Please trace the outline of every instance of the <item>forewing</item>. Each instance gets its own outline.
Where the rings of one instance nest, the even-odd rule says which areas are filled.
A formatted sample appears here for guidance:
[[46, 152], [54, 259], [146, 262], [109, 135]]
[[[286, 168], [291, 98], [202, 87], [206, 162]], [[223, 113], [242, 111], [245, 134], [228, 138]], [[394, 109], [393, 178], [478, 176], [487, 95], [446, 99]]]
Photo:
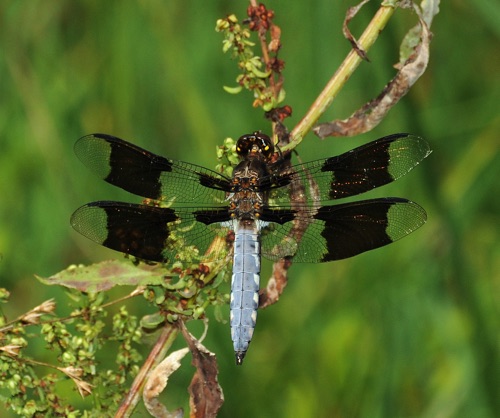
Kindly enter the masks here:
[[164, 158], [120, 139], [106, 134], [93, 134], [80, 138], [75, 145], [75, 152], [79, 159], [91, 170], [104, 180], [129, 192], [137, 195], [158, 200], [166, 200], [181, 204], [214, 205], [222, 203], [225, 198], [225, 192], [230, 191], [230, 179], [204, 167]]
[[272, 182], [278, 186], [270, 194], [270, 204], [277, 205], [290, 201], [289, 190], [292, 184], [303, 185], [307, 193], [306, 201], [323, 201], [339, 199], [359, 194], [384, 185], [396, 180], [410, 171], [431, 152], [428, 143], [420, 137], [410, 134], [400, 133], [381, 138], [377, 140], [354, 149], [338, 156], [297, 165], [287, 169], [283, 173], [276, 175]]

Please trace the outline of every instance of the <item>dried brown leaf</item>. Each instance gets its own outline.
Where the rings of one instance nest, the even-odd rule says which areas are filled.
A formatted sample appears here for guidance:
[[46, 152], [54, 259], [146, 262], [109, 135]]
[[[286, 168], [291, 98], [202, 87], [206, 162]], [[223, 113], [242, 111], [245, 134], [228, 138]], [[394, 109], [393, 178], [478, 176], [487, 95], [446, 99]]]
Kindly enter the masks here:
[[277, 52], [281, 47], [281, 43], [280, 39], [281, 35], [281, 30], [278, 26], [274, 25], [272, 25], [270, 29], [270, 32], [271, 40], [268, 46], [269, 51], [272, 52]]
[[61, 367], [57, 367], [58, 370], [65, 374], [69, 377], [73, 379], [80, 379], [83, 375], [83, 369], [79, 367], [69, 366], [62, 368]]
[[19, 345], [10, 344], [8, 345], [7, 345], [0, 347], [0, 351], [2, 351], [8, 355], [13, 356], [13, 357], [18, 356], [18, 355], [20, 351], [23, 346]]
[[348, 25], [350, 22], [364, 5], [371, 0], [363, 0], [362, 2], [355, 6], [348, 8], [343, 24], [343, 33], [346, 39], [351, 43], [352, 47], [359, 56], [363, 59], [369, 62], [370, 61], [365, 51], [359, 44], [348, 28]]
[[150, 414], [156, 418], [183, 418], [183, 409], [178, 409], [173, 412], [169, 412], [167, 408], [157, 399], [167, 385], [168, 379], [181, 365], [180, 361], [190, 351], [186, 348], [185, 348], [172, 353], [161, 362], [150, 374], [146, 382], [143, 392], [143, 399], [145, 406]]
[[73, 381], [76, 385], [79, 392], [82, 397], [83, 398], [84, 398], [92, 394], [92, 385], [89, 383], [79, 379], [73, 378], [72, 379]]
[[193, 357], [192, 364], [196, 367], [196, 371], [194, 375], [189, 388], [190, 398], [190, 418], [207, 418], [216, 417], [219, 410], [223, 403], [224, 399], [223, 393], [217, 379], [218, 373], [217, 363], [215, 354], [206, 349], [201, 343], [188, 332], [183, 323], [181, 323], [180, 328], [188, 344]]

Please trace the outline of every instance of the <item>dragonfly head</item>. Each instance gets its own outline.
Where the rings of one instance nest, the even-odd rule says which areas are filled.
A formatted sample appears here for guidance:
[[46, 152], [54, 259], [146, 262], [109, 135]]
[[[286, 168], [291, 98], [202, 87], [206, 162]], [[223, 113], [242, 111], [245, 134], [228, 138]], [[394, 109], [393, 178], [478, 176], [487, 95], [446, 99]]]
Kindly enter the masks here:
[[259, 131], [255, 131], [254, 133], [241, 136], [238, 140], [236, 146], [236, 150], [241, 159], [250, 158], [259, 158], [267, 160], [273, 155], [274, 151], [274, 146], [271, 140], [268, 136], [264, 134]]

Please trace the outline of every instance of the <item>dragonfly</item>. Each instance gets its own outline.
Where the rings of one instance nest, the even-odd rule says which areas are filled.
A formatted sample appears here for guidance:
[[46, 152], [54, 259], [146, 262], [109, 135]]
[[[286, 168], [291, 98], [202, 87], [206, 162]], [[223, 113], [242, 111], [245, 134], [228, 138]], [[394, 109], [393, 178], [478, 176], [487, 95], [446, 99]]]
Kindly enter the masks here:
[[[75, 144], [75, 153], [88, 168], [108, 183], [147, 199], [140, 204], [114, 201], [96, 201], [79, 207], [71, 216], [71, 224], [76, 231], [93, 241], [106, 247], [147, 261], [166, 263], [175, 261], [182, 246], [192, 244], [207, 261], [221, 258], [228, 241], [232, 246], [233, 268], [231, 282], [230, 313], [231, 336], [237, 364], [242, 364], [254, 332], [259, 304], [259, 287], [262, 256], [273, 261], [288, 259], [294, 262], [318, 263], [344, 259], [387, 245], [408, 235], [424, 224], [427, 216], [425, 210], [415, 202], [399, 197], [375, 198], [338, 204], [330, 202], [364, 193], [397, 180], [416, 166], [431, 153], [428, 143], [418, 136], [405, 133], [392, 134], [333, 157], [292, 165], [290, 159], [283, 155], [266, 134], [258, 131], [240, 137], [235, 146], [240, 160], [230, 176], [196, 165], [159, 156], [131, 143], [110, 135], [97, 133], [82, 137]], [[232, 236], [232, 240], [219, 238]]]

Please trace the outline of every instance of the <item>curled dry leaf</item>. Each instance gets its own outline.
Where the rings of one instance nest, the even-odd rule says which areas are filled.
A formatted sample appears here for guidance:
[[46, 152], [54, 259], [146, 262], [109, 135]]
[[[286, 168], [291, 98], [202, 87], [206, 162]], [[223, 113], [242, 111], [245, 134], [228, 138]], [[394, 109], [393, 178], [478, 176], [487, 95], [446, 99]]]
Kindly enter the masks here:
[[[425, 71], [429, 58], [429, 47], [432, 35], [426, 22], [430, 23], [433, 17], [438, 11], [438, 0], [430, 1], [423, 0], [422, 4], [423, 12], [417, 5], [411, 4], [419, 19], [419, 25], [409, 31], [401, 47], [401, 55], [407, 59], [397, 65], [399, 71], [393, 79], [388, 83], [377, 97], [367, 103], [347, 119], [343, 120], [336, 120], [329, 123], [320, 124], [314, 128], [315, 134], [321, 138], [329, 136], [354, 136], [369, 131], [379, 124], [389, 111], [409, 90]], [[414, 44], [409, 53], [404, 53], [412, 43]]]
[[216, 417], [219, 410], [223, 403], [224, 399], [223, 393], [217, 379], [218, 373], [217, 363], [215, 354], [206, 349], [197, 339], [192, 336], [181, 321], [180, 327], [184, 337], [188, 344], [193, 357], [192, 364], [196, 367], [196, 371], [194, 375], [189, 388], [190, 398], [190, 418], [207, 418]]
[[16, 345], [10, 344], [8, 345], [7, 345], [0, 347], [0, 351], [1, 351], [9, 355], [14, 357], [18, 355], [22, 347], [21, 345]]
[[161, 362], [150, 374], [146, 382], [143, 392], [143, 399], [145, 406], [150, 414], [156, 418], [183, 418], [183, 409], [178, 409], [173, 412], [169, 412], [167, 408], [158, 400], [158, 397], [165, 388], [169, 378], [180, 366], [180, 361], [190, 351], [186, 348], [185, 348], [172, 353]]
[[48, 314], [53, 313], [56, 307], [56, 303], [54, 299], [50, 299], [46, 301], [34, 308], [33, 307], [33, 311]]
[[69, 377], [73, 379], [80, 379], [83, 375], [83, 369], [79, 367], [69, 366], [62, 368], [61, 367], [57, 367], [57, 369], [65, 374]]
[[92, 394], [92, 385], [87, 382], [84, 381], [76, 378], [72, 378], [73, 381], [76, 385], [79, 392], [82, 397], [83, 398], [84, 398]]
[[268, 46], [269, 51], [273, 52], [277, 52], [281, 47], [281, 43], [280, 39], [281, 35], [281, 30], [278, 26], [274, 25], [272, 25], [270, 29], [271, 40]]
[[369, 0], [363, 0], [362, 2], [355, 6], [349, 8], [346, 13], [346, 16], [343, 23], [343, 33], [345, 37], [351, 44], [353, 48], [360, 57], [365, 60], [369, 62], [370, 61], [367, 55], [365, 50], [360, 46], [350, 31], [348, 27], [349, 22], [352, 20], [359, 11]]

